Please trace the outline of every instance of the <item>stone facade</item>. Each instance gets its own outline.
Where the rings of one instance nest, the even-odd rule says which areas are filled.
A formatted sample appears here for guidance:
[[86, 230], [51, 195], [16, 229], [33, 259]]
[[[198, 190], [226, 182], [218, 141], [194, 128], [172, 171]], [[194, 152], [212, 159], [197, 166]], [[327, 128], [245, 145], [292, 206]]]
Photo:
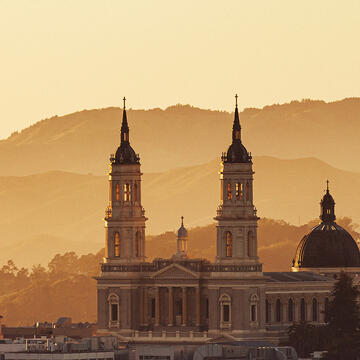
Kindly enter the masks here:
[[[232, 339], [265, 339], [278, 342], [285, 337], [288, 326], [294, 322], [304, 319], [319, 324], [324, 322], [323, 312], [333, 284], [333, 279], [312, 273], [264, 273], [257, 253], [257, 216], [253, 201], [253, 173], [251, 157], [241, 142], [241, 130], [236, 106], [233, 130], [233, 143], [222, 157], [220, 205], [217, 210], [217, 255], [214, 263], [201, 259], [192, 259], [186, 256], [187, 231], [182, 225], [178, 234], [178, 252], [170, 259], [157, 259], [150, 263], [145, 261], [145, 217], [141, 202], [141, 175], [138, 157], [121, 164], [112, 156], [109, 178], [109, 204], [105, 218], [106, 240], [106, 253], [97, 282], [98, 292], [98, 326], [100, 332], [115, 333], [126, 340], [151, 341], [192, 341], [201, 342], [224, 335]], [[122, 139], [129, 141], [128, 129], [123, 120], [122, 131], [127, 129], [127, 134], [122, 134]]]

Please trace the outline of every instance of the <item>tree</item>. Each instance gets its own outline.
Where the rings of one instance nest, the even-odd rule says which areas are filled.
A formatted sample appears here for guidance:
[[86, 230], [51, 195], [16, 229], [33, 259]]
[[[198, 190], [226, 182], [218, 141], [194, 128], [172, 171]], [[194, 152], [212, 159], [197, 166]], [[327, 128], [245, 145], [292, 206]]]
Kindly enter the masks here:
[[326, 314], [328, 321], [328, 326], [333, 336], [328, 349], [328, 358], [340, 360], [344, 359], [349, 360], [356, 359], [359, 350], [360, 338], [359, 326], [360, 324], [360, 308], [357, 300], [360, 294], [359, 290], [352, 284], [352, 278], [345, 273], [341, 272], [338, 280], [335, 284], [332, 293], [332, 298], [327, 309]]
[[300, 323], [295, 323], [289, 327], [288, 331], [289, 339], [289, 345], [295, 348], [299, 356], [304, 357], [308, 357], [314, 349], [314, 341], [315, 326], [305, 321], [298, 322]]

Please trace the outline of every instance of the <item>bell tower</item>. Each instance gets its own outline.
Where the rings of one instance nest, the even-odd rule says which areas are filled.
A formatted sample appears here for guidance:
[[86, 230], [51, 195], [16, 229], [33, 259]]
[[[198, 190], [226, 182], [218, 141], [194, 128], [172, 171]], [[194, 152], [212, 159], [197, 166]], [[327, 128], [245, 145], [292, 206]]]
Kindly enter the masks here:
[[106, 210], [105, 215], [105, 263], [137, 263], [145, 260], [145, 223], [146, 219], [144, 210], [141, 203], [141, 184], [140, 159], [131, 146], [129, 138], [129, 129], [125, 104], [126, 100], [124, 96], [124, 102], [120, 141], [120, 145], [115, 154], [110, 156], [109, 189], [109, 205]]
[[215, 219], [217, 222], [217, 251], [216, 262], [224, 264], [255, 265], [259, 263], [257, 248], [257, 225], [258, 219], [253, 202], [253, 181], [252, 158], [250, 153], [248, 153], [241, 140], [241, 128], [239, 118], [237, 99], [238, 95], [235, 95], [236, 102], [232, 134], [232, 143], [228, 149], [227, 153], [222, 153], [220, 174], [221, 192], [220, 202]]

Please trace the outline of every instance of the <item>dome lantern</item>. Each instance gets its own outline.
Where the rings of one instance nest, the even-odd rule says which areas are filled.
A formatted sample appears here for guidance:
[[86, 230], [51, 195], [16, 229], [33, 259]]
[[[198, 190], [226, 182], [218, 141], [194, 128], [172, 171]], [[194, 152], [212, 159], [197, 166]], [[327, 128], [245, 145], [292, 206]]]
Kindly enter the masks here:
[[327, 179], [327, 186], [326, 193], [321, 201], [321, 210], [320, 219], [324, 222], [331, 222], [335, 221], [336, 218], [334, 208], [335, 206], [335, 202], [329, 191], [329, 182]]

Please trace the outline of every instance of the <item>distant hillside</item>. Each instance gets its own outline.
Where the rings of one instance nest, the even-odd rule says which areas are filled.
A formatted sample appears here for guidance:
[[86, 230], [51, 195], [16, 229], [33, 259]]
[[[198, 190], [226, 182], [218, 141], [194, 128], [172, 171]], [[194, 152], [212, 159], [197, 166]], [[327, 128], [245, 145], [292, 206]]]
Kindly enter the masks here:
[[[79, 257], [74, 252], [53, 256], [50, 262], [48, 257], [44, 259], [47, 269], [37, 265], [31, 269], [17, 267], [17, 263], [10, 261], [0, 268], [0, 310], [5, 322], [8, 326], [20, 325], [31, 325], [38, 321], [53, 321], [62, 316], [71, 316], [74, 322], [83, 321], [96, 322], [96, 283], [93, 277], [100, 272], [100, 263], [104, 254], [104, 248], [94, 254], [90, 254]], [[260, 220], [258, 233], [259, 241], [259, 255], [264, 271], [289, 271], [296, 247], [299, 241], [311, 228], [315, 224], [316, 220], [301, 226], [290, 225], [285, 222], [265, 218]], [[194, 258], [206, 258], [212, 261], [215, 255], [216, 228], [214, 224], [189, 229], [189, 255]], [[176, 234], [172, 232], [166, 232], [160, 235], [147, 237], [147, 253], [150, 259], [157, 257], [169, 258], [176, 250]], [[339, 224], [351, 232], [354, 238], [358, 238], [359, 234], [355, 231], [356, 227], [349, 218], [339, 219]]]
[[[108, 200], [108, 186], [106, 177], [58, 172], [19, 177], [0, 177], [0, 265], [9, 259], [13, 259], [21, 265], [30, 266], [35, 263], [43, 263], [57, 253], [72, 249], [81, 255], [95, 251], [104, 245], [104, 225], [102, 220]], [[330, 180], [330, 189], [335, 198], [337, 216], [348, 216], [360, 223], [360, 196], [356, 189], [360, 187], [360, 174], [336, 169], [323, 162], [316, 159], [281, 160], [269, 157], [254, 157], [255, 204], [260, 217], [282, 219], [294, 224], [303, 224], [319, 216], [319, 203], [322, 196], [326, 178]], [[144, 173], [142, 195], [146, 214], [149, 219], [146, 225], [148, 234], [155, 234], [170, 230], [176, 230], [179, 226], [181, 215], [185, 216], [185, 224], [189, 228], [212, 223], [219, 203], [219, 161], [215, 160], [209, 163], [192, 167], [175, 169], [161, 173]]]
[[[357, 160], [357, 155], [360, 151], [360, 144], [358, 136], [360, 132], [360, 98], [351, 98], [331, 103], [307, 100], [301, 102], [295, 101], [288, 104], [266, 106], [262, 109], [245, 109], [241, 114], [244, 142], [249, 151], [256, 155], [264, 155], [285, 158], [316, 157], [336, 167], [360, 172], [360, 164]], [[115, 151], [119, 141], [119, 131], [121, 119], [121, 111], [118, 107], [95, 110], [86, 110], [60, 117], [43, 120], [0, 142], [0, 176], [33, 174], [56, 170], [84, 173], [106, 174], [109, 155]], [[144, 172], [157, 172], [179, 167], [195, 165], [208, 162], [220, 156], [230, 143], [232, 114], [220, 111], [203, 110], [186, 105], [175, 105], [164, 110], [158, 109], [146, 110], [128, 110], [131, 143], [140, 155]]]

